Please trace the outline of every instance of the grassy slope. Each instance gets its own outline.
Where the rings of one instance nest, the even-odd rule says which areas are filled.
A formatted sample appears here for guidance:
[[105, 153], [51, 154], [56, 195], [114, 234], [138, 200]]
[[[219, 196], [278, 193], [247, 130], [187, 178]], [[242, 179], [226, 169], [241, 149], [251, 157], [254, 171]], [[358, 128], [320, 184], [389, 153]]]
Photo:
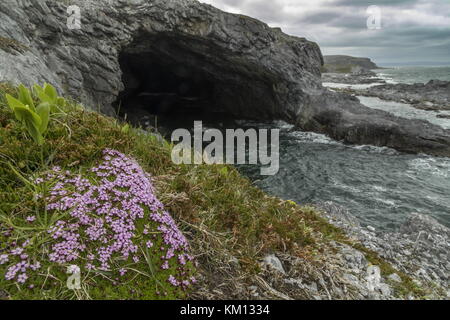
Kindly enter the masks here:
[[[122, 130], [123, 125], [114, 119], [70, 105], [67, 109], [67, 115], [56, 119], [50, 125], [43, 151], [33, 143], [14, 119], [3, 98], [5, 92], [15, 93], [15, 89], [2, 83], [0, 90], [0, 212], [6, 218], [23, 219], [43, 206], [6, 163], [10, 164], [25, 177], [44, 171], [55, 165], [74, 171], [84, 172], [99, 161], [105, 148], [115, 149], [135, 158], [144, 169], [153, 176], [158, 196], [190, 240], [192, 250], [198, 261], [198, 271], [202, 280], [195, 291], [191, 293], [193, 297], [215, 297], [209, 294], [217, 284], [236, 282], [250, 283], [253, 276], [259, 272], [259, 260], [265, 252], [282, 252], [308, 259], [321, 252], [329, 240], [335, 240], [357, 246], [344, 237], [341, 231], [326, 223], [312, 208], [299, 206], [294, 203], [269, 196], [255, 187], [232, 167], [221, 165], [178, 166], [173, 164], [170, 157], [171, 146], [137, 129]], [[86, 288], [84, 292], [69, 292], [64, 289], [63, 280], [68, 275], [50, 274], [56, 279], [53, 287], [45, 291], [31, 291], [12, 286], [4, 280], [4, 269], [0, 268], [0, 297], [15, 298], [96, 298], [100, 299], [119, 298], [126, 299], [153, 298], [154, 279], [143, 281], [138, 290], [132, 290], [132, 283], [113, 288], [109, 282], [101, 283], [102, 290], [96, 290], [99, 284]], [[413, 292], [420, 295], [421, 291], [415, 287], [407, 276], [401, 275], [404, 281], [397, 287], [399, 293]], [[381, 265], [383, 270], [390, 273], [395, 271], [377, 256], [363, 248], [357, 247], [365, 251], [370, 261]], [[240, 265], [239, 271], [226, 268], [233, 259]], [[233, 286], [224, 285], [223, 291], [232, 294]], [[0, 229], [6, 227], [4, 219]], [[37, 251], [45, 249], [38, 246]], [[0, 246], [0, 252], [5, 249]]]
[[356, 65], [341, 65], [343, 64], [336, 65], [328, 64], [324, 64], [321, 69], [321, 72], [324, 73], [330, 72], [331, 73], [351, 73], [353, 67], [356, 67]]

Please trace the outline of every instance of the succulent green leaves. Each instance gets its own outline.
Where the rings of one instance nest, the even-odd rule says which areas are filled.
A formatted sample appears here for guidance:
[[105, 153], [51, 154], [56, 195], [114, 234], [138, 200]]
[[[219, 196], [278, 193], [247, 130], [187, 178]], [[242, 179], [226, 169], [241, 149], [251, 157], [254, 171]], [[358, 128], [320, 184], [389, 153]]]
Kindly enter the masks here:
[[42, 87], [36, 84], [33, 87], [35, 93], [41, 102], [45, 102], [49, 104], [51, 112], [57, 112], [61, 109], [60, 108], [65, 106], [67, 101], [63, 98], [58, 96], [56, 89], [51, 85], [46, 83], [45, 82], [44, 87]]
[[57, 111], [59, 107], [63, 107], [66, 103], [65, 99], [58, 96], [56, 89], [52, 86], [46, 83], [43, 88], [38, 85], [34, 85], [34, 91], [39, 101], [36, 107], [32, 94], [29, 89], [22, 85], [18, 86], [18, 99], [8, 94], [5, 95], [9, 106], [14, 113], [16, 119], [23, 124], [29, 134], [38, 145], [42, 145], [44, 142], [44, 135], [47, 130], [49, 122], [50, 122], [51, 114]]

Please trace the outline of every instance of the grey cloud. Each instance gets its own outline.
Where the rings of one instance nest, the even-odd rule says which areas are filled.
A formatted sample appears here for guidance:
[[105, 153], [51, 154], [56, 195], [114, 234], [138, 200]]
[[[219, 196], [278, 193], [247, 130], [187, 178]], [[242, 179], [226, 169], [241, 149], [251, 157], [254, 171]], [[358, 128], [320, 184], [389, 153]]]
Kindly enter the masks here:
[[[208, 0], [213, 4], [230, 6], [238, 9], [244, 14], [260, 19], [273, 26], [281, 26], [286, 32], [301, 37], [306, 37], [318, 42], [325, 54], [347, 54], [363, 56], [367, 56], [384, 61], [397, 61], [401, 62], [405, 59], [417, 61], [424, 61], [431, 59], [438, 61], [449, 61], [450, 43], [450, 25], [442, 25], [444, 20], [450, 18], [450, 3], [446, 0], [371, 0], [365, 1], [337, 0]], [[382, 30], [368, 30], [366, 8], [371, 5], [377, 5], [382, 7]]]
[[336, 7], [337, 6], [359, 7], [364, 7], [366, 8], [372, 5], [383, 6], [390, 6], [409, 5], [407, 6], [413, 5], [421, 1], [419, 0], [369, 0], [365, 1], [355, 0], [339, 0], [335, 2]]

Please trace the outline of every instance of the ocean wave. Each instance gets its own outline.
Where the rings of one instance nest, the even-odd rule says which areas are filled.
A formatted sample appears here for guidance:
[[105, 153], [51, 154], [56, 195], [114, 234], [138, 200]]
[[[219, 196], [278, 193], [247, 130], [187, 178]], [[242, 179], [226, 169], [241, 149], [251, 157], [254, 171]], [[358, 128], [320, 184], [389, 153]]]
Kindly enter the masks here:
[[420, 158], [414, 159], [408, 162], [409, 168], [417, 172], [426, 172], [435, 176], [438, 176], [446, 178], [450, 176], [450, 158], [442, 158], [426, 157], [424, 158]]
[[330, 145], [343, 145], [342, 143], [335, 140], [323, 134], [314, 133], [314, 132], [297, 131], [293, 131], [289, 133], [290, 136], [302, 142], [309, 143], [327, 144]]
[[376, 77], [380, 78], [386, 82], [386, 83], [391, 84], [397, 84], [400, 82], [395, 81], [392, 77], [387, 74], [383, 73], [377, 73], [377, 76]]

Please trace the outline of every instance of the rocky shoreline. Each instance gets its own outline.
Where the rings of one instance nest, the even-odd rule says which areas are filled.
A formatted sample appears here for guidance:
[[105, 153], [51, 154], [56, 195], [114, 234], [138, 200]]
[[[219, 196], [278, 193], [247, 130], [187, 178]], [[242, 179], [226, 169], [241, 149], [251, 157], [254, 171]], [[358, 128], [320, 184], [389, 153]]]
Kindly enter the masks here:
[[376, 76], [378, 75], [374, 72], [369, 70], [362, 70], [355, 73], [322, 73], [322, 83], [329, 83], [348, 84], [352, 85], [367, 84], [384, 84], [387, 82], [383, 79]]
[[432, 80], [425, 84], [418, 83], [414, 84], [389, 84], [379, 85], [368, 88], [362, 90], [358, 90], [358, 94], [376, 97], [386, 100], [411, 104], [413, 107], [424, 110], [435, 111], [446, 111], [450, 110], [450, 81]]
[[[262, 270], [260, 274], [261, 280], [248, 288], [248, 293], [250, 299], [269, 299], [274, 297], [287, 300], [302, 298], [314, 300], [341, 299], [378, 300], [416, 299], [412, 291], [420, 288], [423, 293], [422, 299], [450, 299], [449, 275], [450, 271], [450, 229], [427, 216], [413, 213], [398, 230], [387, 232], [377, 230], [370, 226], [362, 226], [354, 216], [349, 213], [347, 209], [332, 202], [325, 202], [314, 205], [325, 220], [344, 232], [349, 241], [348, 243], [331, 241], [321, 254], [319, 260], [313, 261], [277, 252], [266, 255], [261, 264]], [[400, 285], [405, 290], [405, 274], [412, 281], [408, 290], [399, 292]], [[375, 254], [390, 265], [384, 269], [380, 260], [373, 260]]]
[[[398, 230], [389, 232], [379, 231], [370, 226], [364, 227], [346, 209], [331, 202], [326, 202], [318, 205], [326, 219], [332, 224], [345, 231], [349, 237], [358, 241], [365, 247], [377, 253], [396, 268], [412, 277], [418, 286], [435, 287], [438, 296], [450, 298], [450, 229], [428, 216], [413, 212]], [[398, 281], [398, 275], [392, 274], [387, 276], [388, 280]], [[350, 261], [354, 259], [349, 257]]]
[[[436, 296], [450, 298], [450, 229], [428, 216], [413, 212], [408, 218], [397, 230], [388, 232], [377, 230], [370, 226], [362, 226], [354, 216], [349, 213], [346, 209], [331, 202], [327, 202], [318, 205], [327, 221], [344, 231], [352, 239], [361, 243], [367, 248], [378, 254], [400, 271], [412, 277], [415, 284], [419, 286], [434, 287]], [[450, 82], [446, 81], [432, 80], [425, 84], [388, 84], [374, 72], [369, 70], [365, 70], [355, 73], [322, 73], [322, 82], [332, 87], [332, 91], [340, 92], [356, 96], [376, 97], [388, 101], [393, 101], [408, 104], [415, 108], [429, 111], [438, 112], [450, 110]], [[348, 255], [348, 259], [352, 261], [360, 261], [359, 253], [353, 252]], [[387, 282], [398, 281], [398, 274], [387, 275]], [[335, 87], [329, 84], [341, 84], [348, 85], [341, 88]], [[440, 114], [436, 117], [450, 117], [446, 114]], [[353, 279], [357, 284], [357, 278]]]

